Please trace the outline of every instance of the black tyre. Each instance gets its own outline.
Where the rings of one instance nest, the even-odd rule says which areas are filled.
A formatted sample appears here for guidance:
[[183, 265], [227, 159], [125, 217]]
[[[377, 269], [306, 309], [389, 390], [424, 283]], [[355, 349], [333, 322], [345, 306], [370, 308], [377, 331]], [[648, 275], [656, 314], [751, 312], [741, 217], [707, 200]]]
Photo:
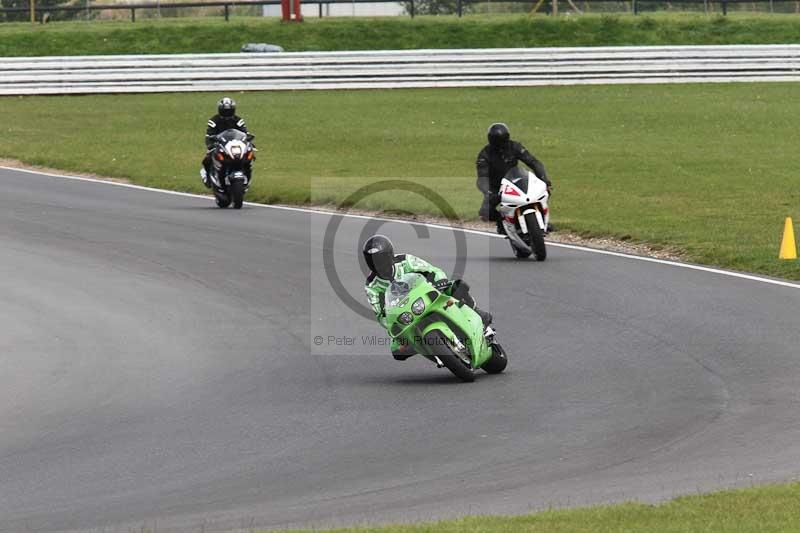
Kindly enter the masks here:
[[227, 208], [230, 204], [230, 198], [222, 194], [218, 193], [216, 195], [215, 193], [216, 205], [220, 208]]
[[430, 354], [438, 357], [441, 361], [452, 373], [465, 382], [471, 382], [475, 380], [475, 376], [474, 369], [457, 355], [450, 346], [449, 340], [439, 331], [432, 331], [426, 335], [424, 341], [428, 348]]
[[520, 259], [528, 258], [530, 256], [532, 252], [522, 250], [518, 248], [512, 244], [512, 248], [516, 257]]
[[236, 209], [241, 209], [243, 204], [245, 186], [243, 180], [236, 179], [231, 181], [230, 188], [230, 195], [232, 199], [233, 203], [233, 207]]
[[506, 355], [501, 345], [494, 343], [491, 346], [492, 352], [492, 356], [481, 368], [489, 374], [497, 374], [503, 372], [507, 366], [508, 360]]
[[537, 261], [544, 261], [547, 255], [545, 246], [544, 235], [538, 223], [535, 213], [530, 213], [524, 216], [528, 231], [527, 235], [529, 244]]

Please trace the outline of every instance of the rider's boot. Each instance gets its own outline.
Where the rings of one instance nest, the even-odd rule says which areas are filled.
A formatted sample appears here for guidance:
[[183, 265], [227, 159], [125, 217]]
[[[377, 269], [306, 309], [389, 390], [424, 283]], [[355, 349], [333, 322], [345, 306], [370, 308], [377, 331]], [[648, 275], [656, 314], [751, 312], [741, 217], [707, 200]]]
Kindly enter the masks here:
[[505, 228], [503, 224], [503, 220], [499, 218], [496, 222], [496, 230], [499, 235], [507, 236], [507, 234]]
[[207, 170], [205, 168], [201, 168], [200, 171], [200, 176], [206, 188], [211, 188], [211, 184], [209, 179]]
[[407, 344], [400, 344], [398, 347], [392, 348], [391, 352], [394, 359], [399, 361], [403, 361], [416, 354], [415, 350]]

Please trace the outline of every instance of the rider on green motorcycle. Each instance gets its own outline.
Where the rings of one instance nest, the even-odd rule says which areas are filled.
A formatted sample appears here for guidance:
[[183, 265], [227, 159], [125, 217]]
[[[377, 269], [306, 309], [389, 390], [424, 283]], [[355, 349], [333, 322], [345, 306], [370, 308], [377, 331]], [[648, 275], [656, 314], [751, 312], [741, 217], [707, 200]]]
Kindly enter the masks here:
[[[449, 281], [444, 271], [417, 257], [410, 254], [395, 255], [391, 241], [383, 235], [374, 235], [365, 242], [362, 251], [366, 264], [371, 271], [366, 281], [365, 287], [367, 298], [375, 313], [378, 321], [383, 327], [387, 327], [384, 306], [384, 294], [392, 282], [411, 272], [422, 274], [441, 291], [473, 308], [487, 327], [492, 321], [491, 314], [478, 308], [469, 292], [469, 286], [462, 280]], [[393, 339], [391, 347], [392, 354], [396, 360], [404, 360], [414, 354], [407, 345], [402, 345]]]

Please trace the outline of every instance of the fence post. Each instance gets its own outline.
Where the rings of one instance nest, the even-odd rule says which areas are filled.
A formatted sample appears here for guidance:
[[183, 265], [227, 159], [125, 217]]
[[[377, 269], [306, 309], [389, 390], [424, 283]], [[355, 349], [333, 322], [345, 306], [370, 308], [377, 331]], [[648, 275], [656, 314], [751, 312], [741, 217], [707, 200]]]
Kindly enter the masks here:
[[134, 23], [136, 22], [135, 9], [136, 8], [131, 8], [131, 22]]
[[411, 5], [410, 13], [410, 17], [413, 19], [415, 15], [415, 4], [414, 0], [410, 0], [410, 7]]
[[30, 16], [30, 21], [33, 25], [35, 22], [35, 0], [29, 0]]
[[229, 22], [229, 4], [225, 3], [227, 4], [224, 4], [224, 15], [226, 23], [228, 20]]
[[323, 18], [323, 9], [322, 4], [320, 1], [318, 4], [319, 16], [318, 14], [319, 18]]
[[722, 7], [723, 15], [727, 15], [727, 0], [722, 0]]
[[633, 8], [633, 13], [634, 15], [638, 15], [638, 0], [632, 0]]
[[463, 9], [462, 8], [462, 0], [457, 0], [457, 14], [459, 18], [461, 18]]

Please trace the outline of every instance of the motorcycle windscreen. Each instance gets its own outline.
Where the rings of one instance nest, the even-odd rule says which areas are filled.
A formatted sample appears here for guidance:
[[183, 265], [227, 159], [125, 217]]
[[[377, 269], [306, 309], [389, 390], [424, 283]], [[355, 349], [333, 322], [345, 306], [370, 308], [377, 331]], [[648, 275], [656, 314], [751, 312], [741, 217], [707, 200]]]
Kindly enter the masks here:
[[399, 279], [392, 282], [385, 293], [385, 305], [386, 309], [392, 308], [396, 306], [404, 306], [407, 302], [404, 301], [412, 290], [420, 280], [422, 276], [416, 273], [409, 273], [404, 275]]
[[523, 192], [527, 192], [528, 188], [528, 171], [521, 169], [517, 167], [514, 167], [507, 172], [504, 178], [512, 183]]
[[239, 130], [235, 129], [229, 129], [225, 130], [217, 135], [218, 138], [226, 143], [232, 140], [236, 140], [244, 142], [247, 140], [247, 134]]
[[407, 283], [400, 281], [394, 281], [385, 294], [385, 308], [390, 309], [400, 305], [403, 300], [410, 292], [410, 288]]

